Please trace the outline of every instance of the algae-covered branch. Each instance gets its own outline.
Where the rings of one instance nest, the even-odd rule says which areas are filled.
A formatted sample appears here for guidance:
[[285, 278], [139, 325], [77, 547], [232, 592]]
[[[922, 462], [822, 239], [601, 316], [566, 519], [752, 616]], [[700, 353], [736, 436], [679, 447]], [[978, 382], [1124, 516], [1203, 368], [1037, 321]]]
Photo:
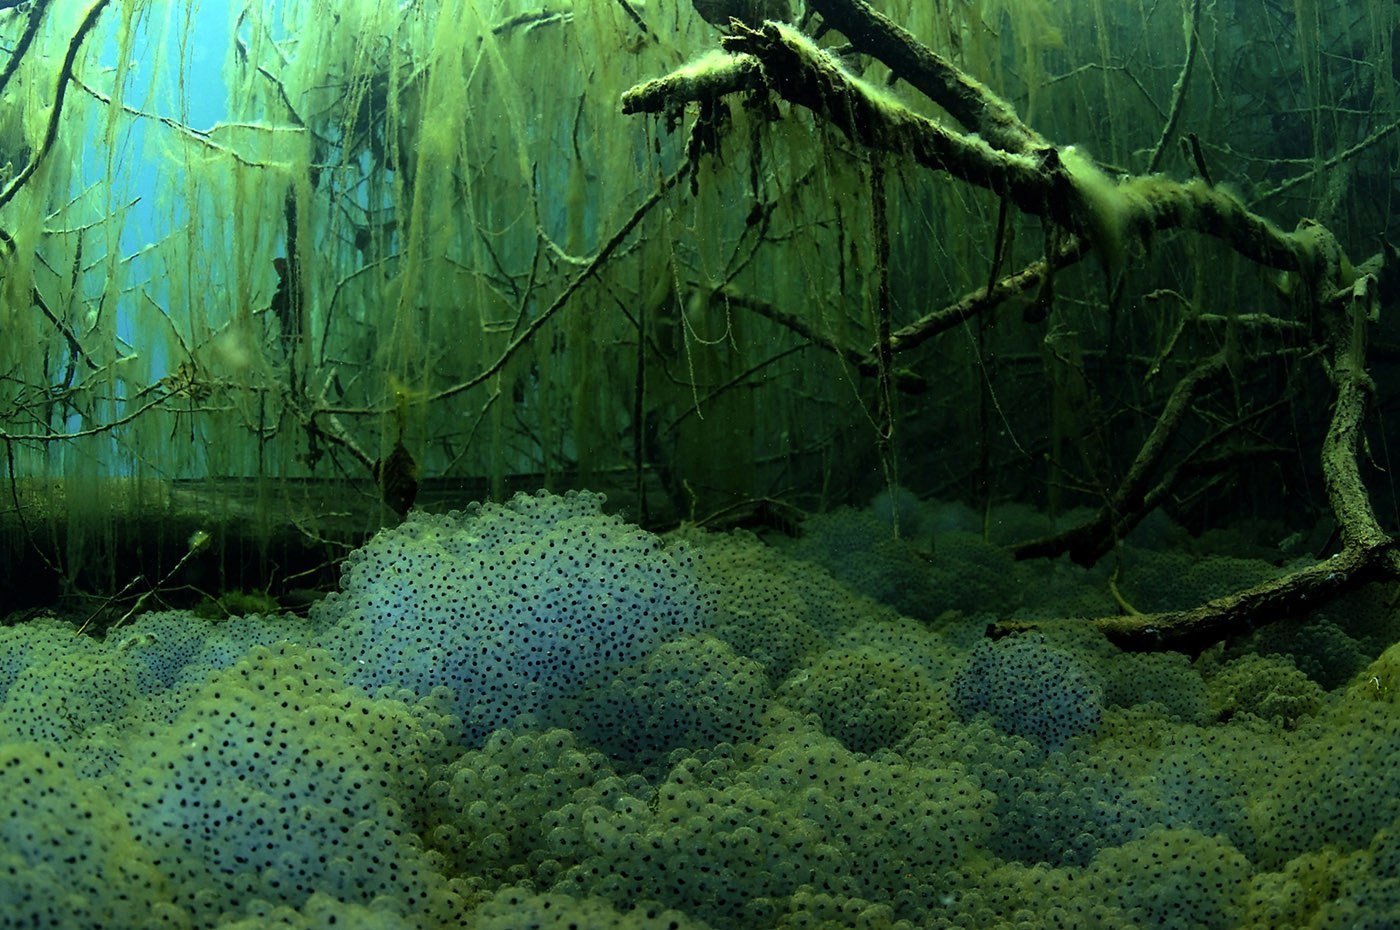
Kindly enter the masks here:
[[[725, 51], [623, 94], [623, 113], [665, 112], [672, 121], [689, 101], [712, 103], [721, 95], [774, 96], [814, 116], [809, 141], [854, 164], [913, 165], [986, 190], [1003, 204], [992, 251], [1000, 257], [1007, 205], [1038, 219], [1047, 230], [1044, 258], [1005, 278], [993, 262], [988, 285], [883, 337], [870, 354], [871, 360], [912, 349], [938, 332], [978, 322], [1021, 293], [1037, 289], [1039, 306], [1022, 321], [1036, 325], [1049, 313], [1055, 275], [1092, 254], [1098, 259], [1111, 297], [1104, 310], [1113, 314], [1132, 266], [1150, 256], [1155, 238], [1174, 229], [1212, 237], [1251, 263], [1296, 276], [1299, 294], [1287, 311], [1303, 315], [1313, 350], [1325, 359], [1336, 399], [1322, 443], [1320, 469], [1342, 545], [1322, 563], [1295, 568], [1254, 587], [1181, 611], [1141, 612], [1119, 597], [1125, 615], [1094, 620], [1111, 639], [1133, 648], [1201, 648], [1227, 635], [1308, 609], [1374, 578], [1400, 578], [1394, 540], [1377, 522], [1357, 460], [1372, 382], [1366, 374], [1366, 326], [1379, 308], [1379, 277], [1396, 273], [1385, 250], [1357, 273], [1328, 227], [1307, 219], [1289, 233], [1210, 178], [1197, 137], [1187, 139], [1199, 177], [1179, 180], [1157, 173], [1136, 175], [1104, 168], [1074, 145], [1054, 143], [1021, 120], [1010, 103], [861, 0], [820, 0], [810, 6], [820, 18], [819, 36], [838, 29], [851, 44], [837, 48], [783, 22], [730, 20], [719, 41]], [[1153, 426], [1118, 483], [1088, 521], [1016, 547], [1018, 559], [1071, 554], [1083, 564], [1094, 564], [1176, 489], [1191, 461], [1172, 451], [1174, 438], [1200, 392], [1216, 390], [1231, 367], [1259, 363], [1238, 346], [1204, 357], [1164, 399]], [[945, 115], [926, 115], [858, 73], [874, 63], [884, 66], [888, 85], [906, 81]], [[1188, 52], [1162, 139], [1173, 133], [1197, 47], [1201, 5], [1188, 18]], [[824, 127], [835, 127], [855, 148], [836, 147]], [[1009, 622], [994, 629], [999, 636], [1024, 626]], [[793, 120], [796, 112], [768, 111], [773, 119]], [[1149, 163], [1161, 161], [1161, 139]], [[1092, 148], [1100, 139], [1075, 140]]]

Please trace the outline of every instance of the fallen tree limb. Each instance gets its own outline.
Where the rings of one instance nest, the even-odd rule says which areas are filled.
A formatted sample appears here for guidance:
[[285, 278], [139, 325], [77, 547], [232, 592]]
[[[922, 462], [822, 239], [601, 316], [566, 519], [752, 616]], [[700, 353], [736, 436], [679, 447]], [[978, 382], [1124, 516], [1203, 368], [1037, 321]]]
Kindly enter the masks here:
[[1079, 225], [1070, 211], [1071, 201], [1056, 192], [1053, 166], [1043, 163], [1056, 150], [1047, 148], [1024, 154], [996, 149], [980, 137], [959, 133], [916, 113], [845, 70], [838, 60], [791, 26], [769, 22], [754, 30], [735, 22], [732, 33], [720, 39], [725, 50], [751, 56], [760, 65], [764, 84], [789, 102], [808, 109], [866, 148], [911, 157], [916, 163], [986, 189], [1003, 193], [1024, 212], [1050, 216], [1071, 229]]
[[946, 111], [967, 130], [978, 134], [993, 148], [1016, 153], [1028, 153], [1047, 145], [1046, 141], [1019, 118], [1011, 105], [930, 49], [915, 40], [910, 33], [877, 11], [864, 0], [810, 0], [807, 8], [821, 15], [825, 22], [842, 33], [855, 50], [875, 57], [888, 67], [893, 75], [904, 80]]
[[1044, 146], [1026, 154], [998, 150], [978, 136], [961, 134], [913, 111], [847, 72], [839, 61], [793, 27], [771, 21], [754, 30], [737, 21], [721, 44], [740, 57], [710, 57], [626, 92], [623, 111], [674, 113], [688, 101], [712, 102], [715, 94], [743, 89], [756, 78], [791, 104], [806, 108], [866, 148], [908, 157], [918, 164], [1005, 196], [1024, 212], [1049, 219], [1086, 240], [1108, 263], [1119, 264], [1131, 239], [1147, 240], [1154, 231], [1178, 228], [1192, 230], [1217, 238], [1245, 257], [1268, 267], [1312, 273], [1321, 260], [1315, 226], [1287, 232], [1249, 210], [1238, 198], [1201, 180], [1180, 183], [1154, 176], [1114, 180], [1071, 147]]
[[[1134, 239], [1146, 243], [1158, 230], [1183, 229], [1214, 237], [1255, 264], [1300, 273], [1303, 299], [1313, 324], [1320, 323], [1337, 397], [1323, 444], [1322, 465], [1329, 502], [1341, 528], [1342, 550], [1326, 560], [1189, 610], [1097, 618], [1089, 621], [1124, 649], [1196, 649], [1275, 619], [1296, 614], [1374, 579], [1400, 577], [1400, 555], [1375, 518], [1356, 458], [1371, 385], [1365, 370], [1365, 326], [1370, 307], [1379, 300], [1385, 261], [1374, 274], [1356, 274], [1328, 229], [1306, 221], [1288, 233], [1249, 209], [1241, 200], [1201, 179], [1181, 183], [1155, 176], [1111, 179], [1074, 149], [1040, 144], [1039, 136], [1005, 121], [1010, 108], [880, 17], [861, 0], [812, 0], [812, 5], [859, 50], [880, 55], [896, 75], [914, 82], [966, 128], [998, 138], [998, 145], [950, 129], [915, 112], [845, 70], [839, 61], [792, 27], [768, 21], [755, 28], [733, 20], [721, 43], [742, 60], [722, 59], [722, 76], [703, 80], [687, 69], [628, 93], [627, 112], [677, 112], [700, 88], [711, 105], [719, 88], [741, 90], [753, 82], [832, 125], [864, 148], [894, 155], [985, 189], [1071, 233], [1048, 259], [998, 281], [891, 334], [866, 357], [903, 350], [1035, 286], [1062, 263], [1078, 261], [1091, 249], [1111, 268], [1123, 267]], [[1152, 432], [1114, 494], [1093, 520], [1068, 537], [1031, 542], [1025, 556], [1069, 550], [1089, 562], [1116, 538], [1117, 521], [1161, 497], [1183, 464], [1162, 468], [1165, 451], [1198, 391], [1225, 370], [1223, 354], [1202, 362], [1174, 389]], [[993, 636], [1016, 632], [1027, 624], [1003, 622], [988, 629]], [[1148, 482], [1160, 469], [1169, 475], [1152, 487]]]
[[[1273, 621], [1297, 616], [1384, 575], [1380, 561], [1358, 549], [1347, 549], [1322, 562], [1229, 595], [1211, 600], [1188, 610], [1159, 612], [1095, 618], [1089, 621], [1121, 649], [1132, 651], [1176, 650], [1196, 654], [1222, 639], [1243, 634]], [[1036, 629], [1035, 622], [1005, 621], [990, 625], [986, 634], [992, 639]]]
[[[1379, 526], [1357, 464], [1361, 429], [1373, 383], [1364, 370], [1365, 321], [1369, 302], [1375, 299], [1375, 278], [1366, 274], [1344, 295], [1335, 296], [1328, 310], [1328, 336], [1335, 349], [1331, 373], [1338, 392], [1322, 451], [1322, 466], [1329, 504], [1338, 521], [1342, 549], [1326, 559], [1241, 591], [1212, 600], [1188, 610], [1094, 618], [1090, 622], [1121, 648], [1133, 650], [1175, 649], [1194, 653], [1228, 636], [1238, 635], [1273, 621], [1302, 614], [1339, 595], [1373, 581], [1400, 579], [1400, 554], [1393, 539]], [[1031, 628], [1034, 624], [1007, 622], [989, 626], [988, 635], [997, 638]]]
[[1378, 299], [1375, 276], [1365, 275], [1356, 281], [1342, 311], [1326, 317], [1330, 343], [1336, 347], [1331, 374], [1338, 391], [1333, 414], [1322, 448], [1322, 467], [1328, 499], [1338, 522], [1345, 551], [1355, 551], [1370, 561], [1383, 561], [1395, 569], [1400, 569], [1392, 539], [1380, 527], [1360, 473], [1358, 458], [1362, 425], [1368, 402], [1375, 386], [1365, 369], [1365, 327], [1372, 303]]
[[748, 56], [715, 52], [664, 76], [633, 87], [622, 95], [621, 106], [623, 114], [654, 113], [673, 113], [687, 103], [711, 100], [739, 91], [757, 89], [762, 86], [762, 77], [756, 60]]

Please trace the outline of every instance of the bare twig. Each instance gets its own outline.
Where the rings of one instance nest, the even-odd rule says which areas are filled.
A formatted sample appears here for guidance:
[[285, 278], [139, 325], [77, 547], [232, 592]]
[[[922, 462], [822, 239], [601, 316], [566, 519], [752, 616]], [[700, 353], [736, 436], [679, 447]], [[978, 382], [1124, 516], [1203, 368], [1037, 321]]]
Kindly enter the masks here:
[[[67, 88], [78, 53], [88, 33], [93, 29], [110, 0], [98, 0], [87, 12], [69, 42], [66, 54], [60, 67], [55, 89], [55, 97], [41, 145], [25, 166], [0, 193], [0, 208], [12, 200], [19, 190], [33, 175], [42, 161], [48, 154], [57, 138], [59, 124], [66, 96]], [[32, 15], [37, 16], [38, 9]]]
[[[683, 165], [661, 181], [657, 189], [645, 199], [602, 246], [583, 269], [578, 272], [548, 306], [521, 328], [502, 350], [495, 360], [473, 376], [450, 386], [434, 392], [425, 399], [425, 403], [435, 403], [465, 392], [483, 383], [500, 371], [515, 354], [529, 342], [536, 332], [570, 301], [576, 292], [606, 264], [627, 239], [646, 215], [663, 200], [666, 194], [687, 175], [690, 169], [688, 163]], [[319, 408], [311, 414], [378, 415], [385, 411], [378, 407], [358, 408]]]
[[1258, 194], [1253, 201], [1257, 203], [1266, 202], [1317, 176], [1318, 174], [1330, 172], [1335, 168], [1381, 142], [1400, 129], [1400, 119], [1377, 130], [1367, 137], [1324, 161], [1319, 165]]
[[1201, 390], [1227, 370], [1224, 353], [1217, 353], [1201, 363], [1178, 382], [1165, 404], [1154, 426], [1116, 490], [1091, 519], [1064, 532], [1034, 540], [1016, 546], [1013, 551], [1017, 559], [1054, 557], [1067, 552], [1078, 564], [1093, 565], [1124, 533], [1125, 528], [1136, 522], [1142, 515], [1153, 474], [1159, 469], [1170, 444]]
[[[1182, 68], [1173, 89], [1173, 93], [1168, 115], [1158, 140], [1150, 156], [1147, 167], [1147, 173], [1155, 173], [1160, 169], [1161, 161], [1170, 140], [1176, 131], [1184, 105], [1191, 74], [1198, 53], [1199, 41], [1199, 29], [1202, 5], [1201, 0], [1192, 0], [1190, 17], [1186, 25], [1186, 53]], [[1209, 181], [1208, 173], [1204, 178]]]
[[[113, 420], [100, 423], [90, 428], [65, 432], [21, 433], [12, 433], [0, 428], [0, 441], [17, 442], [51, 443], [99, 435], [114, 430], [131, 422], [150, 410], [162, 405], [168, 398], [162, 393], [155, 393], [154, 397], [124, 415]], [[141, 393], [152, 393], [159, 385], [154, 385]]]
[[[1016, 273], [1003, 277], [992, 285], [968, 293], [958, 300], [926, 315], [892, 333], [890, 339], [891, 352], [905, 352], [967, 320], [994, 309], [1012, 298], [1038, 288], [1051, 268], [1059, 270], [1078, 262], [1092, 251], [1086, 241], [1077, 237], [1069, 237], [1061, 242], [1051, 262], [1042, 259], [1032, 263]], [[868, 354], [873, 357], [877, 350], [873, 347]]]
[[43, 17], [51, 0], [35, 0], [34, 6], [30, 9], [25, 27], [8, 60], [4, 69], [0, 74], [0, 96], [5, 91], [37, 34]]
[[[236, 125], [240, 128], [257, 130], [269, 133], [305, 133], [305, 128], [297, 126], [256, 125], [244, 123], [236, 124], [217, 124], [211, 132], [196, 129], [170, 117], [147, 112], [123, 103], [119, 110], [129, 115], [158, 122], [182, 136], [210, 150], [229, 157], [242, 166], [260, 168], [272, 168], [279, 167], [275, 163], [251, 159], [236, 150], [214, 140], [211, 133], [219, 128]], [[108, 106], [113, 104], [111, 97], [74, 76], [73, 81], [91, 97]]]

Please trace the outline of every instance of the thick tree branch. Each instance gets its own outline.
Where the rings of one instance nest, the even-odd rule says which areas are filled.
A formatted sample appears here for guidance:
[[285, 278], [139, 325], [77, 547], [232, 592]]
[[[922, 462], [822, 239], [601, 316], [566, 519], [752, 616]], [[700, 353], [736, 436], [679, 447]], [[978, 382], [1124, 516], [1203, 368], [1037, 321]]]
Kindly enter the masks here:
[[1378, 523], [1360, 473], [1358, 457], [1362, 427], [1369, 398], [1374, 389], [1374, 383], [1365, 370], [1365, 328], [1373, 302], [1378, 299], [1376, 278], [1366, 275], [1356, 281], [1341, 310], [1326, 317], [1330, 342], [1335, 348], [1331, 375], [1338, 392], [1333, 414], [1322, 448], [1322, 467], [1328, 498], [1338, 522], [1345, 549], [1372, 555], [1393, 550], [1393, 542]]
[[713, 52], [696, 61], [666, 75], [633, 87], [622, 95], [621, 106], [623, 114], [673, 112], [682, 108], [686, 103], [711, 100], [742, 90], [754, 90], [762, 87], [762, 80], [757, 61], [750, 56]]
[[1045, 140], [1019, 119], [1012, 106], [942, 57], [915, 40], [910, 33], [881, 14], [863, 0], [810, 0], [808, 8], [820, 14], [825, 22], [842, 33], [856, 50], [873, 56], [885, 64], [895, 76], [904, 80], [942, 108], [966, 129], [979, 135], [993, 148], [1016, 153], [1029, 153], [1046, 145]]
[[755, 30], [735, 22], [733, 33], [720, 40], [727, 50], [751, 55], [760, 63], [765, 84], [791, 103], [807, 108], [866, 148], [912, 157], [918, 164], [1008, 196], [1022, 210], [1039, 215], [1049, 215], [1066, 226], [1076, 226], [1068, 201], [1054, 190], [1055, 172], [1044, 162], [1055, 150], [1042, 149], [1031, 155], [995, 149], [983, 139], [953, 131], [905, 107], [901, 103], [847, 72], [838, 60], [791, 26], [770, 22]]
[[[1155, 176], [1114, 180], [1101, 172], [1076, 150], [1045, 146], [1025, 155], [995, 149], [980, 137], [963, 135], [915, 112], [847, 72], [836, 59], [791, 26], [769, 22], [755, 30], [736, 22], [722, 41], [726, 49], [756, 60], [764, 85], [795, 105], [805, 107], [866, 148], [907, 156], [918, 164], [1003, 195], [1025, 212], [1050, 219], [1083, 238], [1110, 263], [1120, 262], [1132, 239], [1146, 240], [1156, 230], [1185, 228], [1218, 238], [1252, 261], [1274, 268], [1312, 272], [1320, 263], [1317, 238], [1307, 229], [1287, 233], [1251, 211], [1233, 195], [1199, 180], [1179, 183]], [[691, 99], [712, 100], [715, 93], [745, 86], [755, 74], [741, 59], [712, 57], [629, 91], [624, 97], [625, 112], [674, 112]]]

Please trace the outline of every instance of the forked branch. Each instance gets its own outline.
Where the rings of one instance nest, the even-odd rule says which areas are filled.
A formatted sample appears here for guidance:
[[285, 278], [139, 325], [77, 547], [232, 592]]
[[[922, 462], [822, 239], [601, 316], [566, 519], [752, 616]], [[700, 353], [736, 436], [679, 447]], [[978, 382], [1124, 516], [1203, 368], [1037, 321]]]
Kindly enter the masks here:
[[[1400, 554], [1373, 514], [1356, 456], [1371, 383], [1365, 372], [1365, 323], [1369, 306], [1379, 299], [1380, 260], [1370, 275], [1352, 271], [1330, 231], [1310, 222], [1285, 232], [1206, 179], [1177, 182], [1157, 176], [1110, 178], [1072, 148], [1056, 148], [1020, 121], [1010, 106], [874, 11], [864, 0], [811, 0], [811, 7], [859, 50], [874, 56], [944, 109], [966, 133], [922, 115], [849, 73], [838, 60], [792, 26], [767, 21], [756, 28], [734, 20], [721, 42], [730, 55], [707, 60], [640, 86], [624, 96], [624, 111], [675, 114], [695, 100], [710, 105], [721, 95], [762, 89], [812, 113], [866, 149], [885, 152], [993, 192], [1008, 202], [1067, 231], [1048, 259], [1023, 269], [889, 334], [864, 358], [867, 362], [911, 347], [1036, 286], [1052, 269], [1074, 263], [1093, 250], [1111, 268], [1123, 265], [1134, 242], [1146, 242], [1159, 230], [1184, 229], [1214, 237], [1258, 265], [1300, 273], [1305, 286], [1305, 302], [1322, 325], [1323, 351], [1330, 358], [1336, 401], [1323, 446], [1322, 466], [1329, 502], [1341, 528], [1342, 550], [1325, 561], [1187, 611], [1094, 619], [1093, 624], [1125, 648], [1196, 648], [1259, 624], [1311, 607], [1375, 577], [1400, 577]], [[1080, 528], [1022, 546], [1023, 558], [1069, 551], [1086, 563], [1100, 556], [1121, 536], [1122, 521], [1140, 513], [1154, 493], [1152, 476], [1180, 468], [1164, 465], [1167, 448], [1196, 396], [1226, 369], [1219, 354], [1202, 362], [1178, 384], [1124, 478], [1099, 513]], [[997, 624], [993, 636], [1015, 632], [1019, 624]]]

